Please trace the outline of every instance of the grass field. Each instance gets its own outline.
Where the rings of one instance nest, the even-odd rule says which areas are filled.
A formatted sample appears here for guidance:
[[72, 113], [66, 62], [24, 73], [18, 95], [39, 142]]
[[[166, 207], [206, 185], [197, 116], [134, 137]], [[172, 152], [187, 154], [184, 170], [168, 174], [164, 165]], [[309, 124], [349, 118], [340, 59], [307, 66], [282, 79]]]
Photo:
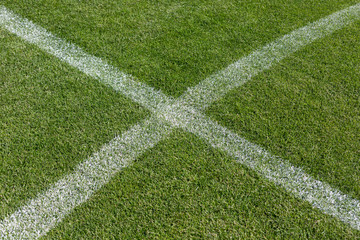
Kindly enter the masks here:
[[[41, 235], [42, 239], [246, 239], [360, 239], [360, 229], [312, 205], [248, 167], [238, 163], [228, 154], [185, 128], [174, 128], [152, 148], [145, 149], [129, 166], [115, 173], [107, 183]], [[172, 98], [178, 98], [204, 80], [233, 63], [281, 37], [309, 24], [358, 3], [350, 0], [302, 1], [293, 0], [199, 1], [97, 1], [52, 0], [48, 1], [18, 1], [2, 0], [0, 4], [15, 14], [29, 20], [60, 38], [105, 61], [121, 71], [132, 75], [136, 81], [160, 91]], [[309, 175], [354, 199], [360, 200], [360, 34], [360, 21], [354, 21], [339, 30], [320, 38], [253, 77], [243, 85], [234, 89], [202, 111], [211, 120], [295, 166], [302, 169]], [[2, 221], [72, 172], [76, 171], [77, 166], [117, 136], [121, 136], [134, 126], [153, 116], [154, 112], [142, 104], [83, 72], [6, 29], [0, 21], [0, 149], [0, 221]], [[3, 233], [0, 225], [0, 238], [8, 239], [9, 235]]]

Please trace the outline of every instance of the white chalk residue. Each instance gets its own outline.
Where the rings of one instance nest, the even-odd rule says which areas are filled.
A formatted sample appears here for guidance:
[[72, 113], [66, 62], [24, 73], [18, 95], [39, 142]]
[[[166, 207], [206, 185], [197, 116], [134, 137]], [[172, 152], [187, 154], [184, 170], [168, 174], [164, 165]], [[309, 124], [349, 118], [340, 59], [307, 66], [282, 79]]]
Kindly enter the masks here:
[[85, 52], [80, 48], [56, 37], [44, 29], [0, 6], [0, 26], [53, 55], [72, 66], [108, 85], [153, 112], [153, 117], [140, 123], [102, 147], [101, 150], [79, 165], [76, 170], [69, 174], [24, 206], [0, 222], [0, 239], [33, 239], [43, 236], [77, 206], [88, 200], [91, 195], [109, 181], [111, 177], [165, 137], [169, 135], [174, 127], [179, 127], [206, 140], [214, 147], [224, 151], [241, 163], [256, 171], [269, 180], [281, 186], [296, 196], [309, 202], [315, 207], [327, 214], [334, 216], [360, 231], [360, 202], [344, 194], [327, 184], [317, 180], [307, 174], [300, 168], [292, 166], [289, 162], [281, 159], [214, 122], [199, 112], [224, 95], [232, 89], [241, 85], [262, 71], [268, 69], [273, 65], [308, 44], [348, 25], [355, 21], [360, 20], [360, 3], [290, 33], [232, 64], [224, 70], [208, 78], [195, 87], [189, 89], [179, 99], [175, 100], [158, 91], [141, 83], [134, 81], [132, 77], [118, 70], [104, 61]]

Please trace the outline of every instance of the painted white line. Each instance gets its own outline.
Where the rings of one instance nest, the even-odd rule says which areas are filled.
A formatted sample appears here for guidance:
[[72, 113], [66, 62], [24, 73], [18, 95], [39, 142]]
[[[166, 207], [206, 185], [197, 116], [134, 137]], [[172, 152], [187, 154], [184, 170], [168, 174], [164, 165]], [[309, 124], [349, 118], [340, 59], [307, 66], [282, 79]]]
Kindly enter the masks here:
[[133, 76], [123, 73], [103, 60], [87, 53], [79, 47], [61, 39], [48, 32], [47, 30], [35, 24], [28, 20], [18, 16], [3, 6], [0, 5], [0, 26], [6, 29], [24, 40], [37, 46], [46, 52], [56, 57], [86, 74], [96, 79], [118, 91], [140, 105], [145, 107], [151, 111], [153, 111], [159, 107], [159, 105], [170, 104], [171, 97], [167, 96], [160, 91], [134, 80]]
[[348, 224], [355, 229], [360, 230], [360, 202], [342, 193], [328, 184], [317, 180], [304, 172], [301, 168], [293, 166], [292, 164], [271, 154], [264, 149], [252, 143], [207, 118], [193, 108], [184, 105], [182, 101], [179, 101], [157, 115], [161, 118], [175, 126], [183, 129], [196, 135], [205, 140], [213, 146], [227, 153], [234, 158], [240, 163], [256, 171], [261, 175], [290, 192], [299, 198], [307, 201], [320, 210], [325, 213], [333, 216]]
[[[79, 48], [55, 37], [36, 25], [13, 14], [4, 7], [0, 7], [0, 24], [12, 32], [83, 71], [89, 75], [97, 78], [154, 112], [157, 117], [169, 122], [175, 127], [180, 127], [195, 134], [208, 141], [212, 146], [225, 151], [243, 164], [254, 169], [267, 178], [283, 187], [297, 196], [308, 201], [324, 212], [338, 218], [359, 230], [359, 202], [343, 194], [327, 185], [308, 176], [299, 168], [294, 167], [289, 163], [272, 156], [264, 150], [240, 137], [215, 123], [187, 105], [197, 106], [196, 101], [189, 100], [191, 96], [196, 98], [196, 94], [201, 94], [206, 83], [192, 89], [173, 104], [174, 100], [146, 86], [134, 82], [131, 77], [122, 73], [99, 59], [87, 54]], [[85, 201], [98, 189], [110, 179], [112, 175], [123, 168], [132, 160], [153, 146], [171, 131], [171, 127], [156, 119], [150, 119], [143, 124], [138, 125], [103, 147], [101, 151], [82, 164], [74, 171], [28, 204], [0, 222], [0, 237], [4, 239], [36, 238], [42, 236], [75, 207]], [[308, 28], [318, 27], [315, 32], [305, 31], [306, 27], [302, 28], [305, 33], [317, 34], [317, 32], [323, 36], [341, 28], [337, 21], [343, 21], [342, 26], [346, 26], [359, 17], [359, 4], [319, 20]], [[228, 89], [238, 86], [242, 83], [230, 84], [237, 79], [229, 78], [216, 77], [216, 81], [210, 78], [205, 81], [215, 84], [222, 93], [214, 96], [212, 89], [208, 94], [210, 101], [204, 101], [198, 96], [197, 101], [202, 101], [206, 105], [224, 95], [228, 90], [223, 91], [220, 87], [226, 87], [226, 81], [231, 85]], [[242, 71], [238, 69], [237, 65], [231, 65], [234, 69], [229, 68], [225, 71], [233, 72]], [[41, 32], [33, 33], [23, 28], [28, 27]], [[322, 22], [339, 26], [335, 27], [324, 26]], [[320, 26], [333, 30], [322, 31]], [[56, 44], [56, 48], [45, 44]], [[286, 55], [290, 54], [295, 51], [288, 51]], [[252, 57], [250, 61], [257, 62]], [[320, 38], [312, 36], [314, 40]]]
[[336, 31], [360, 19], [360, 4], [355, 5], [321, 19], [304, 27], [296, 30], [280, 38], [232, 64], [223, 70], [209, 77], [196, 86], [187, 90], [181, 97], [183, 101], [197, 109], [202, 110], [209, 106], [213, 102], [219, 99], [229, 92], [230, 90], [240, 86], [258, 74], [270, 68], [275, 64], [307, 45]]
[[67, 175], [45, 192], [29, 202], [28, 204], [0, 222], [0, 239], [35, 239], [44, 235], [77, 206], [88, 200], [96, 191], [109, 181], [118, 172], [123, 168], [128, 166], [132, 161], [141, 155], [148, 149], [153, 147], [161, 140], [171, 133], [171, 128], [169, 124], [164, 123], [155, 118], [151, 118], [138, 125], [134, 126], [120, 137], [116, 137], [109, 143], [104, 145], [101, 150], [79, 165], [72, 173]]

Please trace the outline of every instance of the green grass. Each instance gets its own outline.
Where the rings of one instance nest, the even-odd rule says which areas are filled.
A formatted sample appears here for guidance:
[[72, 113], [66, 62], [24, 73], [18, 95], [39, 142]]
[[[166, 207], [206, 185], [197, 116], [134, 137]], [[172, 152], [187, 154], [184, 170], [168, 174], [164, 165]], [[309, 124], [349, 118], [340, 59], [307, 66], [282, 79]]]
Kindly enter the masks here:
[[17, 38], [0, 29], [0, 57], [1, 61], [0, 72], [1, 103], [0, 108], [0, 147], [0, 218], [10, 213], [23, 204], [26, 199], [31, 199], [53, 182], [60, 178], [88, 156], [114, 137], [148, 115], [145, 110], [131, 102], [112, 90], [91, 79], [35, 48], [25, 44]]
[[360, 237], [359, 233], [328, 216], [320, 213], [312, 208], [308, 203], [296, 199], [251, 171], [234, 162], [231, 158], [215, 150], [194, 136], [178, 132], [150, 151], [143, 157], [137, 160], [133, 166], [126, 169], [119, 174], [105, 187], [92, 197], [90, 201], [78, 208], [57, 227], [50, 232], [44, 239], [176, 239], [308, 239], [355, 239]]
[[156, 1], [136, 1], [132, 0], [118, 1], [111, 0], [99, 1], [95, 0], [89, 1], [58, 0], [24, 1], [2, 0], [3, 4], [17, 13], [34, 21], [57, 35], [82, 47], [88, 52], [105, 59], [122, 70], [155, 87], [174, 97], [180, 96], [189, 86], [193, 86], [211, 74], [227, 66], [242, 56], [287, 33], [357, 2], [353, 0], [327, 0], [323, 1], [305, 0], [255, 0], [238, 1], [234, 0], [226, 1], [199, 0], [175, 1], [164, 0]]
[[234, 130], [247, 139], [264, 147], [273, 153], [301, 167], [316, 178], [329, 183], [356, 198], [360, 200], [360, 81], [360, 58], [360, 46], [357, 35], [352, 34], [360, 29], [360, 24], [358, 23], [309, 46], [285, 60], [279, 65], [255, 78], [244, 86], [231, 92], [227, 97], [213, 105], [206, 113], [211, 116], [223, 125]]
[[[301, 201], [191, 135], [177, 130], [173, 135], [147, 152], [132, 165], [120, 173], [86, 203], [76, 209], [57, 227], [48, 234], [44, 239], [87, 239], [168, 238], [225, 239], [229, 238], [268, 239], [360, 239], [360, 232], [314, 209], [306, 202]], [[133, 74], [137, 79], [176, 97], [208, 76], [276, 38], [318, 19], [353, 4], [358, 1], [342, 0], [316, 1], [312, 0], [224, 1], [78, 1], [68, 0], [36, 1], [16, 1], [4, 0], [0, 2], [18, 14], [31, 20], [60, 37], [78, 45], [88, 52], [102, 58], [127, 73]], [[329, 184], [360, 200], [360, 143], [357, 138], [360, 134], [360, 68], [359, 22], [305, 48], [231, 93], [208, 109], [207, 115], [254, 143], [306, 170], [311, 175]], [[149, 115], [147, 111], [115, 92], [0, 28], [0, 220], [70, 171], [80, 162], [114, 137]]]

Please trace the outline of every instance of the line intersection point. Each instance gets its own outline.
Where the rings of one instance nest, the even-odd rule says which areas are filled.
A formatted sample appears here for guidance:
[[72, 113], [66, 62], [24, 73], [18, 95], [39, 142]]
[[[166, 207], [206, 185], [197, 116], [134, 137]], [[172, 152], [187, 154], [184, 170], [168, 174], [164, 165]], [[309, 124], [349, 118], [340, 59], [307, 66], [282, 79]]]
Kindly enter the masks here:
[[360, 19], [360, 3], [319, 20], [282, 37], [234, 63], [225, 69], [211, 76], [196, 86], [187, 90], [183, 95], [176, 100], [144, 84], [135, 81], [132, 76], [125, 74], [102, 60], [85, 52], [80, 48], [57, 37], [31, 22], [16, 15], [0, 5], [0, 26], [92, 77], [111, 87], [153, 112], [153, 116], [141, 122], [103, 146], [99, 152], [95, 153], [82, 163], [72, 172], [30, 201], [24, 206], [0, 222], [0, 239], [11, 239], [37, 238], [43, 236], [77, 206], [88, 200], [93, 193], [110, 181], [111, 177], [171, 133], [173, 128], [181, 128], [206, 140], [210, 145], [227, 153], [240, 163], [256, 171], [262, 176], [279, 185], [299, 198], [307, 201], [323, 212], [338, 218], [355, 229], [360, 230], [360, 202], [344, 194], [327, 184], [317, 180], [308, 175], [300, 168], [293, 166], [287, 161], [281, 159], [214, 122], [199, 112], [226, 94], [230, 90], [243, 84], [259, 73], [269, 68], [286, 57], [314, 41], [330, 34]]

